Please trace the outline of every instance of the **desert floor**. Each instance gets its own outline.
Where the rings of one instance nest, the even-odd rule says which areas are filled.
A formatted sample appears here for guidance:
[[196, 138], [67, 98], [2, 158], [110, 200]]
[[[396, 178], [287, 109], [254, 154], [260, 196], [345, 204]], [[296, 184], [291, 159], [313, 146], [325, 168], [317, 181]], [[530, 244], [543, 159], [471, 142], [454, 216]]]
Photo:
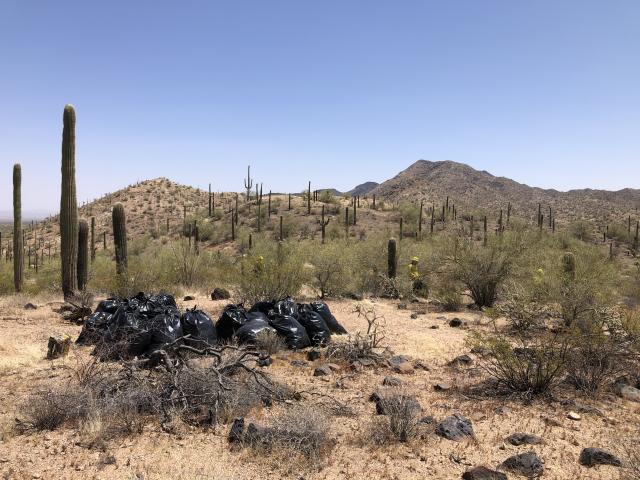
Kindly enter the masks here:
[[[47, 384], [67, 382], [79, 360], [88, 356], [92, 347], [74, 347], [68, 358], [52, 361], [44, 359], [49, 335], [66, 333], [75, 338], [82, 328], [64, 321], [53, 309], [62, 303], [59, 298], [11, 296], [0, 300], [0, 471], [5, 479], [230, 479], [281, 478], [330, 479], [344, 478], [435, 479], [458, 479], [470, 466], [483, 465], [493, 468], [515, 453], [533, 450], [545, 461], [545, 479], [617, 479], [620, 469], [608, 466], [586, 469], [577, 462], [583, 447], [599, 447], [625, 457], [624, 439], [637, 436], [640, 429], [640, 406], [606, 393], [595, 399], [578, 398], [570, 387], [560, 385], [553, 399], [538, 399], [529, 404], [515, 397], [505, 398], [469, 395], [469, 386], [480, 382], [485, 375], [477, 368], [458, 369], [447, 365], [457, 355], [470, 353], [464, 341], [470, 331], [491, 329], [489, 322], [480, 312], [442, 313], [429, 311], [425, 305], [408, 303], [408, 309], [398, 309], [398, 302], [366, 300], [386, 319], [386, 343], [395, 354], [409, 355], [414, 362], [422, 361], [429, 369], [414, 368], [413, 373], [401, 375], [386, 367], [369, 368], [356, 372], [347, 368], [326, 377], [313, 377], [314, 368], [325, 361], [321, 359], [303, 366], [292, 366], [291, 360], [305, 360], [305, 352], [279, 352], [268, 372], [298, 389], [312, 389], [332, 395], [354, 408], [356, 417], [331, 417], [331, 433], [337, 442], [326, 458], [310, 465], [285, 452], [260, 455], [249, 449], [233, 451], [226, 440], [230, 425], [219, 425], [214, 431], [185, 426], [181, 433], [165, 433], [156, 420], [150, 420], [141, 435], [110, 441], [106, 449], [86, 448], [79, 431], [69, 428], [18, 436], [13, 427], [20, 403]], [[401, 377], [405, 389], [417, 395], [425, 415], [432, 415], [438, 421], [457, 412], [472, 420], [476, 439], [460, 443], [443, 439], [432, 433], [403, 445], [373, 446], [368, 437], [376, 406], [367, 399], [373, 391], [383, 391], [382, 380], [389, 375]], [[333, 314], [352, 333], [366, 329], [366, 322], [353, 312], [356, 301], [328, 301]], [[196, 304], [216, 320], [226, 301], [213, 302], [202, 293], [195, 301], [179, 302], [180, 309]], [[545, 440], [542, 445], [514, 447], [503, 440], [515, 431], [539, 435]], [[602, 414], [582, 412], [580, 421], [569, 420], [566, 414], [577, 407], [560, 401], [573, 398], [584, 406], [596, 407]], [[446, 392], [434, 391], [433, 384], [449, 381], [454, 387]], [[466, 322], [461, 328], [451, 328], [447, 322], [455, 316]], [[266, 422], [271, 412], [260, 410], [251, 418]], [[25, 310], [27, 301], [37, 305], [37, 310]], [[409, 318], [414, 311], [422, 312], [415, 319]]]

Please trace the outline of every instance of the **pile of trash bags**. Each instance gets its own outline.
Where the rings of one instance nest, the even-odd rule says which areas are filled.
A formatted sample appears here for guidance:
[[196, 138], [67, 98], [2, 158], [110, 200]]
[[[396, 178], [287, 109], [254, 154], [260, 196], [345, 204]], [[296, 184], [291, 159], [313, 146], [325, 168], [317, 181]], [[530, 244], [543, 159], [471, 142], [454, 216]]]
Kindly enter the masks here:
[[326, 304], [320, 301], [303, 304], [297, 303], [288, 298], [282, 300], [257, 302], [247, 311], [242, 304], [226, 306], [215, 324], [206, 313], [196, 307], [181, 313], [173, 297], [165, 294], [149, 295], [142, 292], [128, 299], [109, 298], [100, 302], [95, 311], [86, 319], [76, 343], [86, 345], [99, 345], [103, 351], [108, 349], [110, 357], [127, 357], [144, 356], [171, 343], [182, 342], [197, 348], [224, 342], [236, 341], [245, 344], [255, 344], [261, 331], [271, 331], [283, 338], [287, 346], [292, 349], [301, 349], [312, 345], [319, 346], [328, 344], [332, 334], [342, 334], [347, 333], [333, 315]]

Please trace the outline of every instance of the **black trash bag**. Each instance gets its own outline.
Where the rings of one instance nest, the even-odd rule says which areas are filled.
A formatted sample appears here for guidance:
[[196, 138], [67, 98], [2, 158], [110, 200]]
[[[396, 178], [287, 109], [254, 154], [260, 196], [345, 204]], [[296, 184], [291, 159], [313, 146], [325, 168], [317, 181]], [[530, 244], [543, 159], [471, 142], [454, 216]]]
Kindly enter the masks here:
[[275, 303], [275, 311], [277, 314], [284, 315], [292, 316], [297, 318], [298, 314], [298, 305], [290, 298], [286, 298]]
[[223, 340], [231, 339], [236, 330], [246, 323], [247, 319], [247, 314], [243, 306], [230, 304], [225, 307], [220, 317], [215, 325], [218, 339]]
[[105, 342], [109, 344], [118, 344], [112, 352], [106, 352], [107, 356], [112, 357], [120, 357], [139, 356], [145, 353], [151, 344], [152, 340], [152, 333], [149, 329], [150, 320], [146, 315], [137, 308], [131, 308], [130, 303], [129, 305], [121, 306], [113, 316], [104, 337]]
[[103, 312], [112, 315], [116, 312], [118, 308], [127, 302], [125, 299], [111, 297], [101, 301], [96, 308], [95, 312]]
[[247, 321], [258, 320], [262, 320], [266, 322], [268, 322], [268, 316], [264, 313], [260, 311], [251, 311], [246, 314]]
[[312, 345], [325, 345], [330, 342], [331, 334], [329, 329], [321, 316], [308, 305], [299, 305], [298, 321], [306, 330]]
[[183, 332], [181, 324], [181, 317], [177, 309], [167, 309], [164, 313], [156, 315], [150, 320], [148, 327], [150, 334], [150, 343], [146, 353], [150, 353], [163, 347], [163, 346], [174, 342], [183, 336]]
[[303, 349], [311, 344], [306, 330], [295, 318], [291, 316], [275, 314], [270, 317], [269, 323], [276, 331], [280, 336], [284, 337], [285, 342], [290, 349]]
[[177, 309], [177, 305], [175, 299], [172, 295], [166, 294], [159, 294], [157, 295], [152, 295], [149, 299], [150, 301], [155, 303], [159, 305], [164, 308], [170, 308]]
[[201, 348], [208, 345], [214, 346], [217, 342], [217, 335], [216, 328], [208, 315], [201, 310], [197, 310], [195, 306], [192, 310], [187, 310], [182, 316], [182, 327], [184, 336], [189, 335], [191, 336], [185, 340], [186, 344], [197, 348]]
[[[266, 330], [275, 332], [275, 329], [270, 326], [266, 318], [258, 318], [258, 317], [250, 319], [241, 327], [235, 332], [235, 338], [242, 344], [256, 344], [257, 342], [259, 333]], [[251, 312], [254, 313], [261, 313], [259, 312]]]
[[330, 310], [328, 306], [325, 302], [319, 301], [314, 302], [310, 303], [311, 308], [320, 315], [331, 332], [339, 335], [348, 333], [345, 328], [341, 325], [333, 315]]
[[82, 345], [89, 345], [97, 343], [102, 340], [107, 330], [109, 324], [112, 318], [112, 314], [102, 311], [95, 310], [97, 311], [86, 318], [81, 332], [76, 341], [77, 344]]
[[260, 312], [266, 315], [267, 316], [274, 310], [275, 304], [274, 302], [270, 301], [259, 301], [261, 302], [256, 302], [251, 308], [248, 312]]

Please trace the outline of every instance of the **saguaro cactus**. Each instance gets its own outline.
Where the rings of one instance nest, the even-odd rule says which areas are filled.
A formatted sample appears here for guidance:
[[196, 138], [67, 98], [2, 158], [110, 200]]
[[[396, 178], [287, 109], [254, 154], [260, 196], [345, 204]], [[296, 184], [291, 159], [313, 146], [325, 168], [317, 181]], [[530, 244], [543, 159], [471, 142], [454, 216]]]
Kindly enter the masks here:
[[248, 166], [247, 171], [247, 177], [244, 181], [244, 186], [246, 190], [246, 201], [249, 202], [250, 198], [251, 190], [253, 186], [253, 181], [250, 176], [250, 166]]
[[326, 231], [326, 226], [329, 224], [330, 218], [325, 219], [325, 205], [322, 205], [321, 216], [320, 224], [321, 226], [321, 241], [324, 245], [325, 241]]
[[65, 297], [72, 295], [77, 289], [77, 271], [78, 229], [77, 204], [75, 178], [75, 133], [76, 115], [73, 105], [66, 105], [63, 114], [63, 123], [61, 183], [60, 225], [61, 247], [61, 272], [63, 293]]
[[127, 247], [126, 224], [126, 219], [124, 207], [120, 202], [113, 207], [112, 214], [113, 231], [114, 239], [116, 263], [116, 272], [119, 274], [124, 274], [127, 269]]
[[96, 250], [95, 243], [95, 217], [91, 217], [91, 236], [90, 251], [91, 261], [93, 262], [95, 259]]
[[88, 239], [89, 229], [88, 224], [85, 219], [81, 219], [78, 224], [78, 248], [77, 271], [77, 284], [79, 290], [85, 290], [88, 278]]
[[388, 278], [395, 278], [397, 271], [397, 255], [396, 240], [392, 237], [388, 242]]
[[14, 218], [13, 231], [13, 256], [14, 278], [14, 285], [16, 292], [21, 292], [23, 283], [23, 239], [22, 230], [21, 207], [21, 164], [15, 164], [13, 168], [13, 214]]
[[562, 259], [562, 265], [563, 271], [567, 277], [567, 278], [571, 280], [575, 279], [576, 273], [576, 264], [575, 257], [572, 252], [565, 252]]
[[307, 212], [309, 216], [311, 212], [311, 183], [309, 180], [308, 184], [307, 201]]

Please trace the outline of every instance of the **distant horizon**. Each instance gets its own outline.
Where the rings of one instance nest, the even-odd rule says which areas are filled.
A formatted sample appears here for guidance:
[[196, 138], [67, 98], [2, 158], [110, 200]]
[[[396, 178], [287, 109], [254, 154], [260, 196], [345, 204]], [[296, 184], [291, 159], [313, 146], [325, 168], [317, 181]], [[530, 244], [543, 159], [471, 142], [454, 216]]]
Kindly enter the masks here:
[[[625, 187], [614, 190], [586, 187], [563, 190], [542, 187], [519, 181], [509, 177], [485, 170], [478, 169], [467, 164], [448, 159], [444, 160], [438, 160], [418, 159], [402, 168], [388, 178], [381, 180], [365, 180], [358, 183], [347, 188], [342, 189], [331, 186], [314, 186], [312, 181], [312, 190], [328, 190], [332, 189], [340, 192], [345, 193], [363, 184], [370, 182], [381, 184], [420, 161], [436, 162], [451, 162], [467, 166], [473, 168], [477, 171], [483, 171], [491, 175], [496, 178], [506, 178], [531, 188], [539, 188], [547, 191], [552, 190], [564, 193], [575, 191], [594, 190], [612, 192], [617, 192], [628, 189], [633, 190], [640, 190], [640, 188]], [[206, 192], [209, 186], [203, 186], [191, 185], [177, 181], [166, 175], [159, 175], [154, 177], [135, 180], [134, 182], [118, 187], [113, 190], [102, 192], [97, 198], [81, 200], [78, 197], [78, 205], [81, 206], [84, 201], [92, 202], [107, 194], [123, 189], [130, 185], [160, 178], [165, 178], [177, 184], [201, 189]], [[50, 216], [59, 214], [59, 207], [56, 203], [56, 207], [52, 210], [42, 209], [30, 209], [22, 211], [23, 222], [38, 221]], [[0, 223], [5, 223], [12, 220], [12, 210], [8, 209], [0, 209]], [[240, 193], [244, 192], [244, 189], [212, 189], [212, 191], [236, 192]], [[287, 192], [283, 191], [278, 193], [300, 193], [305, 189], [300, 189]], [[59, 203], [59, 197], [55, 200]], [[305, 183], [309, 180], [307, 180], [300, 183]]]
[[[57, 211], [60, 191], [60, 147], [64, 104], [74, 104], [77, 115], [77, 191], [79, 203], [143, 179], [165, 176], [177, 182], [205, 189], [210, 181], [215, 190], [241, 190], [248, 163], [256, 179], [275, 191], [301, 191], [309, 178], [323, 188], [347, 190], [364, 181], [382, 182], [398, 173], [414, 159], [451, 159], [528, 185], [554, 190], [640, 188], [640, 62], [636, 61], [640, 37], [640, 1], [626, 0], [605, 3], [592, 0], [520, 2], [459, 0], [455, 2], [363, 0], [312, 3], [289, 0], [225, 2], [125, 2], [121, 0], [97, 4], [73, 0], [37, 4], [15, 0], [0, 2], [0, 50], [5, 68], [0, 80], [0, 91], [5, 92], [0, 128], [0, 211], [11, 210], [11, 167], [18, 161], [23, 167], [23, 211]], [[73, 25], [68, 33], [60, 25]]]

